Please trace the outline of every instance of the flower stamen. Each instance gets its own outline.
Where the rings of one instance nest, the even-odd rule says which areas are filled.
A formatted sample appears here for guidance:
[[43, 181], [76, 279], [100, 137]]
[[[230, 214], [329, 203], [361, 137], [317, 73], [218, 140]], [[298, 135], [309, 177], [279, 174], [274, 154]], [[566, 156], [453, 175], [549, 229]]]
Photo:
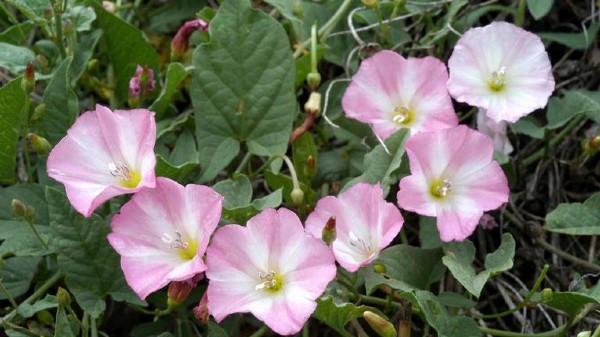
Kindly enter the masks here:
[[392, 120], [395, 123], [404, 126], [406, 126], [412, 122], [414, 116], [414, 112], [411, 109], [404, 106], [398, 106], [394, 108], [392, 115], [393, 115]]
[[193, 241], [188, 241], [184, 240], [181, 232], [175, 230], [175, 236], [173, 236], [168, 233], [163, 233], [160, 240], [169, 245], [169, 248], [178, 250], [180, 257], [185, 260], [190, 260], [194, 258], [196, 254], [197, 248], [197, 244]]
[[133, 188], [137, 187], [141, 180], [140, 174], [136, 171], [131, 169], [125, 164], [121, 162], [110, 162], [108, 166], [109, 171], [112, 176], [119, 179], [121, 186], [127, 188]]
[[499, 92], [503, 90], [505, 86], [506, 78], [506, 68], [507, 67], [503, 66], [496, 71], [492, 72], [491, 77], [488, 81], [488, 86], [491, 91], [495, 92]]
[[271, 292], [277, 292], [282, 288], [283, 284], [283, 277], [279, 274], [273, 271], [267, 273], [259, 272], [259, 278], [262, 282], [256, 285], [255, 290], [263, 290]]
[[349, 244], [353, 247], [357, 248], [362, 251], [363, 254], [368, 258], [372, 257], [375, 252], [370, 242], [368, 242], [363, 239], [358, 237], [354, 232], [350, 231], [349, 234]]
[[443, 198], [447, 197], [452, 190], [452, 184], [448, 179], [444, 179], [442, 180], [438, 180], [433, 182], [431, 185], [430, 191], [433, 196], [437, 198]]

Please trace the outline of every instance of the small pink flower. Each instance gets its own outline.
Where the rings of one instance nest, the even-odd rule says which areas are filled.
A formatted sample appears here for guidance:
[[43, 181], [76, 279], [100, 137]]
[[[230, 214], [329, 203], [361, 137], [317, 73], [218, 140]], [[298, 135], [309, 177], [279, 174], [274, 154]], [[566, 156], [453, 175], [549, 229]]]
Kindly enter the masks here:
[[348, 271], [353, 272], [368, 264], [378, 257], [380, 251], [391, 243], [401, 229], [404, 221], [398, 208], [391, 203], [385, 201], [381, 187], [364, 183], [357, 183], [336, 197], [329, 196], [325, 197], [318, 202], [314, 212], [310, 214], [306, 221], [306, 230], [318, 238], [322, 238], [323, 231], [330, 220], [335, 218], [335, 229], [336, 237], [332, 244], [332, 249], [337, 261]]
[[397, 195], [398, 203], [401, 208], [423, 215], [437, 217], [437, 228], [443, 241], [464, 240], [474, 231], [484, 211], [493, 210], [508, 201], [509, 190], [506, 177], [498, 163], [492, 160], [493, 152], [493, 144], [490, 138], [463, 125], [454, 128], [418, 134], [413, 136], [406, 142], [405, 146], [409, 159], [411, 174], [400, 181], [400, 189]]
[[189, 21], [185, 22], [180, 28], [172, 40], [171, 45], [171, 57], [175, 59], [182, 57], [188, 49], [189, 45], [189, 39], [193, 32], [200, 30], [205, 32], [208, 28], [208, 23], [201, 19], [196, 19]]
[[156, 127], [153, 113], [146, 109], [123, 110], [112, 111], [98, 104], [95, 111], [89, 111], [82, 114], [68, 131], [66, 136], [51, 151], [47, 163], [47, 171], [49, 176], [65, 185], [67, 195], [74, 208], [85, 216], [90, 216], [97, 207], [107, 200], [115, 196], [136, 192], [145, 187], [155, 187], [155, 161], [154, 148], [156, 137]]
[[410, 128], [412, 134], [421, 131], [428, 131], [453, 127], [458, 123], [446, 85], [448, 75], [445, 65], [438, 59], [431, 57], [405, 59], [394, 51], [382, 51], [363, 61], [343, 97], [342, 102], [343, 109], [348, 117], [370, 124], [374, 131], [380, 138], [385, 139], [400, 128]]
[[494, 22], [486, 26], [469, 29], [458, 41], [448, 62], [450, 74], [448, 89], [455, 99], [486, 110], [488, 116], [498, 122], [503, 121], [513, 122], [537, 109], [546, 106], [549, 97], [554, 89], [554, 80], [548, 55], [540, 38], [534, 34], [507, 22]]
[[246, 227], [235, 225], [227, 225], [216, 231], [207, 252], [207, 276], [209, 280], [208, 293], [208, 309], [218, 322], [233, 313], [250, 312], [277, 333], [283, 335], [290, 335], [298, 332], [316, 308], [316, 300], [324, 291], [329, 282], [335, 277], [336, 271], [334, 258], [331, 252], [323, 242], [306, 233], [297, 215], [286, 209], [266, 209], [249, 220]]
[[188, 281], [207, 269], [202, 259], [210, 238], [220, 219], [222, 198], [218, 193], [206, 186], [190, 184], [184, 187], [167, 178], [158, 177], [156, 181], [156, 189], [144, 189], [137, 193], [121, 209], [120, 213], [112, 218], [112, 232], [108, 235], [108, 239], [113, 248], [121, 255], [121, 266], [128, 284], [141, 299], [145, 299], [149, 294], [175, 281]]
[[506, 155], [510, 154], [514, 150], [507, 135], [507, 122], [502, 121], [498, 122], [492, 119], [487, 116], [484, 110], [479, 109], [477, 113], [477, 129], [482, 133], [486, 135], [492, 139], [494, 146], [495, 151], [502, 153]]
[[137, 65], [135, 75], [130, 79], [129, 86], [129, 101], [135, 101], [139, 100], [140, 96], [144, 97], [148, 95], [155, 90], [156, 83], [154, 77], [154, 71], [150, 67]]

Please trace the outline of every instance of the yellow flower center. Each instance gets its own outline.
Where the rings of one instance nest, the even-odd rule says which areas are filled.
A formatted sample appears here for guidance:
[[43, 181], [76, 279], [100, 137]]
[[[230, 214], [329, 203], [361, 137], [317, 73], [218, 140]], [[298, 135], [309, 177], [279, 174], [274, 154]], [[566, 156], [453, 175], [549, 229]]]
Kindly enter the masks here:
[[141, 180], [141, 175], [138, 171], [130, 169], [129, 166], [120, 162], [110, 163], [108, 166], [110, 174], [115, 177], [119, 179], [119, 185], [122, 187], [131, 189], [136, 188], [139, 184]]
[[262, 290], [266, 291], [270, 293], [275, 293], [282, 289], [284, 282], [283, 276], [281, 274], [271, 271], [265, 274], [259, 271], [259, 278], [262, 282], [255, 286], [255, 290]]
[[406, 127], [411, 124], [414, 119], [414, 112], [415, 111], [410, 108], [403, 106], [399, 106], [395, 107], [392, 113], [392, 121], [398, 125], [401, 126]]
[[447, 179], [437, 179], [432, 182], [430, 186], [430, 193], [434, 198], [439, 199], [443, 199], [447, 197], [451, 191], [452, 190], [452, 186], [451, 182]]
[[196, 257], [198, 245], [197, 241], [193, 240], [185, 240], [180, 231], [176, 231], [174, 236], [167, 233], [163, 233], [161, 239], [164, 243], [168, 244], [171, 249], [176, 249], [178, 254], [181, 259], [186, 260], [191, 260]]
[[504, 90], [506, 82], [506, 67], [502, 66], [499, 70], [492, 72], [491, 76], [487, 83], [488, 84], [488, 88], [493, 92], [500, 92]]

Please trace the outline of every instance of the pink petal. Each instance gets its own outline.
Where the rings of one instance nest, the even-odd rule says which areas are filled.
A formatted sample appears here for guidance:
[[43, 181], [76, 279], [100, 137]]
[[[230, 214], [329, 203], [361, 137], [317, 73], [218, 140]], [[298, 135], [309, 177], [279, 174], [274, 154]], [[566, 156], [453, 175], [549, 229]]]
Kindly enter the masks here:
[[[452, 96], [456, 99], [487, 110], [488, 116], [496, 121], [503, 121], [514, 122], [523, 116], [546, 105], [549, 97], [554, 89], [554, 80], [549, 59], [542, 42], [539, 37], [516, 26], [505, 22], [494, 22], [484, 27], [473, 28], [466, 32], [458, 42], [449, 60], [450, 78], [448, 82], [448, 88]], [[504, 66], [506, 74], [506, 83], [505, 90], [501, 92], [494, 92], [488, 89], [487, 82], [494, 71], [498, 71]]]
[[401, 179], [397, 196], [398, 206], [403, 209], [415, 212], [422, 215], [431, 216], [436, 216], [436, 204], [432, 199], [429, 193], [429, 185], [427, 180], [423, 175], [416, 173], [409, 176], [407, 176]]
[[437, 226], [441, 240], [445, 242], [454, 241], [462, 241], [469, 237], [474, 231], [478, 224], [483, 212], [476, 212], [465, 214], [466, 213], [457, 212], [447, 209], [449, 210], [444, 210], [438, 215], [437, 222]]

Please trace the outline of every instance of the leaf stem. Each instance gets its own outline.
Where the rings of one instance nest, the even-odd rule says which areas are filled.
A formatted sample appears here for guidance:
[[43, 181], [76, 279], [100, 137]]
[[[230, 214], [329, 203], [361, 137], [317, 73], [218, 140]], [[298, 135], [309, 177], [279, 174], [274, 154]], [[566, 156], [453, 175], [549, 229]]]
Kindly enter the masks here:
[[55, 24], [55, 32], [56, 36], [55, 40], [59, 49], [60, 54], [63, 59], [67, 56], [66, 50], [64, 44], [63, 34], [62, 19], [62, 13], [64, 9], [60, 3], [60, 0], [54, 0], [54, 4], [53, 8]]
[[4, 280], [0, 279], [0, 290], [4, 295], [6, 298], [10, 303], [12, 307], [16, 310], [18, 307], [17, 303], [4, 285], [2, 281]]
[[251, 153], [249, 152], [247, 152], [244, 156], [242, 160], [234, 172], [234, 175], [240, 173], [244, 166], [246, 166], [248, 162], [251, 157]]
[[541, 284], [545, 277], [550, 267], [548, 264], [545, 264], [542, 269], [542, 270], [535, 281], [533, 286], [529, 292], [523, 300], [518, 305], [511, 309], [498, 313], [494, 314], [482, 315], [478, 318], [486, 319], [490, 319], [503, 317], [511, 314], [520, 310], [530, 303], [531, 299], [541, 286]]
[[600, 272], [600, 266], [589, 262], [585, 260], [572, 255], [552, 245], [546, 241], [542, 238], [538, 238], [535, 242], [541, 246], [545, 249], [559, 256], [564, 259], [586, 268], [587, 268], [596, 272]]
[[516, 13], [514, 17], [515, 23], [517, 26], [522, 27], [524, 23], [525, 15], [526, 4], [526, 0], [519, 0], [519, 1]]

